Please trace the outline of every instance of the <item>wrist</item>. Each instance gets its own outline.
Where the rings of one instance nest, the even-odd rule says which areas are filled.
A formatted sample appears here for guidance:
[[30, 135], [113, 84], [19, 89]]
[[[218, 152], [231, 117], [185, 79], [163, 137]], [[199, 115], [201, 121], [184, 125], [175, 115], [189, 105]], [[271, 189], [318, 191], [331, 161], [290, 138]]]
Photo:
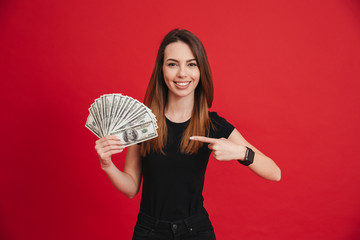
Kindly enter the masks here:
[[237, 156], [236, 160], [244, 161], [245, 159], [247, 149], [246, 146], [240, 145], [239, 144], [239, 149], [238, 158]]
[[110, 169], [112, 168], [113, 164], [111, 160], [110, 161], [106, 163], [102, 163], [101, 161], [101, 169], [106, 172]]
[[248, 166], [253, 163], [255, 155], [255, 152], [250, 148], [245, 146], [245, 150], [246, 148], [245, 154], [242, 160], [238, 160], [238, 162], [246, 166]]

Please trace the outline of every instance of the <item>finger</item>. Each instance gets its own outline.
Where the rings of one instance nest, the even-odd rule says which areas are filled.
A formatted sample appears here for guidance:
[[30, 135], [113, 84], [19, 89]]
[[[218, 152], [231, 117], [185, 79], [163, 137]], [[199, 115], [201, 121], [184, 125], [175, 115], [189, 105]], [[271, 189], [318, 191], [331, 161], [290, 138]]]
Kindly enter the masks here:
[[217, 139], [215, 138], [210, 138], [202, 136], [193, 136], [189, 138], [191, 139], [189, 140], [193, 140], [207, 143], [216, 143], [217, 141]]
[[208, 147], [210, 150], [215, 150], [213, 148], [213, 144], [209, 144]]
[[101, 151], [100, 150], [105, 148], [106, 147], [110, 146], [125, 147], [120, 143], [122, 142], [112, 140], [111, 141], [107, 141], [102, 143], [96, 143], [95, 148], [97, 151]]
[[213, 154], [215, 154], [217, 160], [223, 160], [223, 156], [222, 152], [217, 150], [218, 151], [214, 151]]
[[106, 159], [110, 157], [114, 154], [120, 153], [124, 150], [122, 149], [118, 150], [112, 150], [105, 152], [104, 152], [100, 154], [99, 155], [100, 158], [102, 159]]
[[111, 155], [115, 154], [120, 153], [124, 150], [122, 149], [118, 150], [112, 150], [106, 153]]
[[101, 138], [96, 141], [96, 142], [101, 143], [108, 140], [112, 140], [119, 141], [119, 140], [116, 136], [112, 135], [108, 135], [106, 136]]
[[102, 147], [110, 146], [112, 145], [119, 146], [123, 146], [121, 142], [118, 140], [106, 140], [106, 141], [99, 143], [97, 143], [97, 146]]
[[219, 151], [213, 151], [213, 153], [212, 154], [215, 159], [220, 161], [224, 160], [224, 158], [223, 154]]
[[104, 153], [108, 153], [106, 152], [114, 150], [119, 150], [123, 151], [125, 147], [121, 146], [108, 146], [102, 149], [103, 154]]
[[106, 147], [103, 147], [105, 148], [101, 147], [97, 148], [96, 150], [98, 154], [98, 155], [102, 155], [110, 151], [115, 150], [119, 150], [123, 151], [125, 148], [126, 147], [116, 146], [110, 146]]

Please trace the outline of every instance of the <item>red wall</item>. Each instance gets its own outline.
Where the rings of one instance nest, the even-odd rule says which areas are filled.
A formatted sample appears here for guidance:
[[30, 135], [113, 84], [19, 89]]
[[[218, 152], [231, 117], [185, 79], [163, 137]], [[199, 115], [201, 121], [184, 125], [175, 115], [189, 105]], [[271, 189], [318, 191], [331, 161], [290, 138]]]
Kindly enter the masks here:
[[[186, 28], [198, 35], [205, 45], [214, 76], [215, 94], [213, 109], [235, 125], [245, 138], [274, 160], [282, 170], [282, 181], [276, 183], [263, 180], [236, 162], [219, 162], [210, 158], [204, 192], [206, 206], [212, 218], [218, 240], [299, 239], [360, 239], [360, 192], [356, 186], [360, 180], [359, 169], [360, 99], [360, 3], [356, 1], [170, 1], [38, 1], [5, 1], [0, 1], [0, 68], [2, 109], [1, 120], [2, 128], [0, 178], [0, 239], [130, 239], [139, 207], [140, 195], [131, 201], [115, 190], [102, 171], [94, 148], [95, 136], [84, 127], [89, 107], [94, 99], [105, 93], [119, 92], [142, 100], [154, 63], [157, 49], [164, 35], [175, 27]], [[113, 159], [119, 168], [123, 167], [125, 153]]]

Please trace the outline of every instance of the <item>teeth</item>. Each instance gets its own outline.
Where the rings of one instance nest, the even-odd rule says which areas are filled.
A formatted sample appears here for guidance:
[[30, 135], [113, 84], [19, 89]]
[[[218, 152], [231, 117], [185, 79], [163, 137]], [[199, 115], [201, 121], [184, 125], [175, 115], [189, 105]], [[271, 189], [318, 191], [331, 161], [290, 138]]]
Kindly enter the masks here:
[[177, 85], [181, 86], [185, 86], [189, 84], [191, 82], [175, 82]]

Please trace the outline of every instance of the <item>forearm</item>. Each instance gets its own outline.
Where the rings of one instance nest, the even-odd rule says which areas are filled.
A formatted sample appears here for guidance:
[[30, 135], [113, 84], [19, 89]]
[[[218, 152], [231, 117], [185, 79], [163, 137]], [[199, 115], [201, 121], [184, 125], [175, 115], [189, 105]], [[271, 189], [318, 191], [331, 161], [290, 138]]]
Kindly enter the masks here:
[[102, 167], [102, 168], [107, 175], [113, 186], [119, 191], [125, 195], [129, 198], [132, 198], [138, 193], [139, 189], [139, 183], [128, 174], [125, 172], [120, 171], [112, 162], [106, 167]]
[[223, 161], [237, 160], [241, 162], [244, 161], [247, 149], [247, 147], [251, 149], [255, 153], [254, 157], [253, 162], [249, 161], [250, 165], [247, 164], [252, 171], [261, 177], [268, 180], [275, 181], [279, 181], [281, 178], [281, 173], [280, 169], [273, 160], [263, 154], [253, 146], [244, 139], [238, 131], [235, 128], [228, 138], [229, 139], [222, 138], [218, 139], [210, 138], [202, 136], [193, 136], [189, 139], [204, 142], [209, 143], [208, 147], [212, 152], [214, 158], [218, 160]]
[[272, 159], [258, 152], [255, 152], [254, 160], [253, 163], [248, 166], [252, 171], [261, 177], [268, 180], [273, 181], [280, 181], [281, 177], [281, 171], [280, 169], [275, 163]]
[[247, 146], [255, 152], [253, 163], [248, 166], [251, 170], [259, 176], [265, 179], [273, 181], [279, 181], [281, 178], [281, 170], [272, 159], [268, 157], [257, 149], [242, 137], [242, 135], [235, 129], [228, 139], [238, 146], [234, 148], [236, 153], [236, 159], [240, 161], [244, 161]]
[[[248, 166], [252, 171], [261, 177], [268, 180], [275, 181], [279, 181], [281, 177], [281, 173], [280, 170], [273, 160], [263, 154], [257, 150], [255, 150], [255, 153], [253, 163]], [[245, 160], [246, 149], [246, 146], [240, 145], [242, 144], [238, 144], [236, 153], [234, 160], [239, 160], [237, 161], [241, 162]]]

